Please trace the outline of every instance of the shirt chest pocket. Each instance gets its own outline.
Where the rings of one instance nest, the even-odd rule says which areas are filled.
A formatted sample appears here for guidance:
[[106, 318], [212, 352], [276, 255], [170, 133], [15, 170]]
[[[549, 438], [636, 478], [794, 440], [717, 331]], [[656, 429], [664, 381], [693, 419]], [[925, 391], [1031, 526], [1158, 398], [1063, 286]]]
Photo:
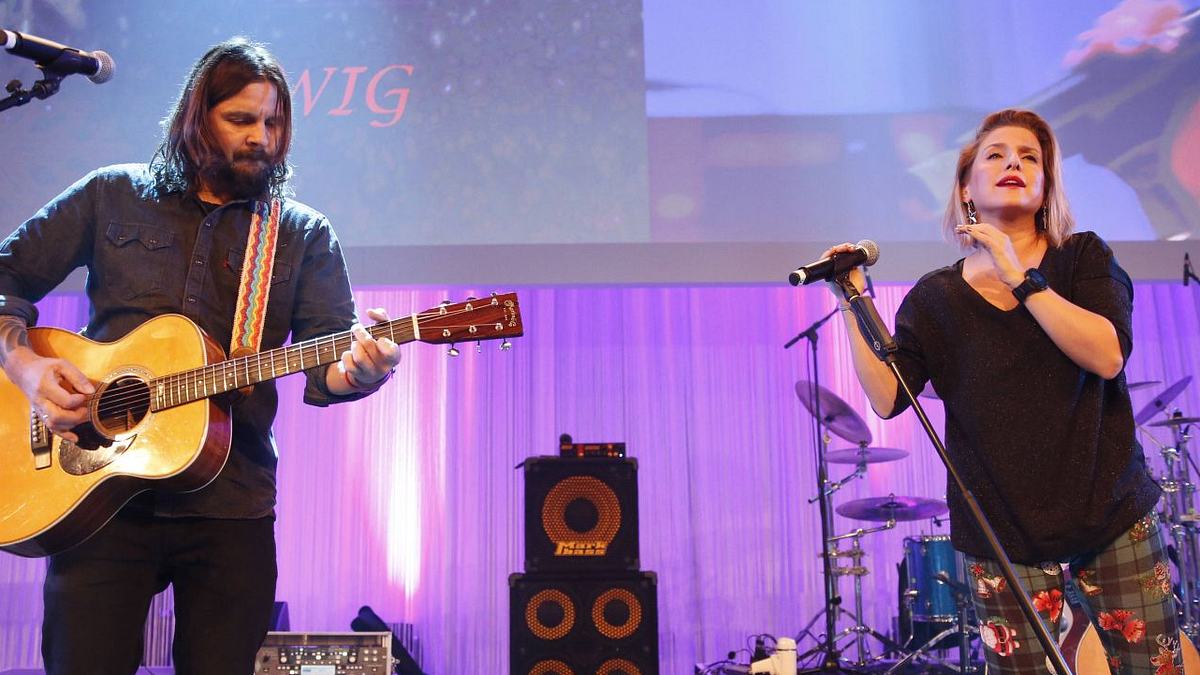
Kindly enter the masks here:
[[162, 292], [170, 270], [179, 266], [180, 261], [175, 250], [175, 237], [172, 231], [144, 224], [112, 222], [106, 229], [103, 256], [104, 266], [100, 272], [102, 279], [107, 287], [124, 299], [131, 299], [153, 292]]
[[[281, 260], [278, 253], [273, 265], [271, 280], [272, 288], [289, 282], [292, 274], [292, 265]], [[240, 249], [230, 248], [227, 254], [227, 267], [231, 270], [235, 280], [235, 285], [241, 282], [244, 251]]]

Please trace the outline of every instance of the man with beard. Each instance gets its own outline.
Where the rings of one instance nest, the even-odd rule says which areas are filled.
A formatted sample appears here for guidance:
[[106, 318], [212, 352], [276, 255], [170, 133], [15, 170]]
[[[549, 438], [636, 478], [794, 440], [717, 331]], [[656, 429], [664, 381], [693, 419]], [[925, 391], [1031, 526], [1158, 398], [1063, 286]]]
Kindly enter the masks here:
[[[274, 266], [259, 269], [271, 287], [259, 343], [264, 350], [320, 336], [352, 329], [355, 342], [337, 363], [306, 370], [305, 402], [320, 406], [362, 398], [382, 386], [400, 357], [394, 342], [374, 339], [356, 322], [351, 290], [339, 244], [325, 216], [287, 197], [292, 113], [289, 89], [277, 60], [263, 47], [237, 38], [215, 46], [196, 63], [164, 125], [165, 138], [149, 165], [118, 165], [95, 170], [57, 197], [0, 244], [0, 364], [48, 427], [65, 440], [78, 441], [73, 429], [88, 419], [87, 398], [96, 388], [74, 364], [32, 352], [26, 329], [37, 321], [37, 303], [77, 267], [87, 266], [90, 316], [85, 335], [96, 341], [115, 341], [152, 317], [174, 312], [192, 319], [220, 345], [231, 345], [243, 260], [252, 265], [248, 241], [253, 223], [278, 222]], [[252, 673], [255, 653], [268, 628], [276, 579], [274, 520], [276, 455], [271, 427], [277, 408], [277, 389], [267, 380], [233, 401], [231, 455], [215, 481], [192, 493], [146, 492], [135, 498], [92, 538], [50, 558], [44, 589], [43, 657], [50, 675], [125, 675], [134, 673], [141, 661], [143, 624], [153, 595], [174, 585], [176, 632], [173, 655], [177, 673], [223, 675]], [[370, 310], [372, 320], [386, 320], [383, 310]]]

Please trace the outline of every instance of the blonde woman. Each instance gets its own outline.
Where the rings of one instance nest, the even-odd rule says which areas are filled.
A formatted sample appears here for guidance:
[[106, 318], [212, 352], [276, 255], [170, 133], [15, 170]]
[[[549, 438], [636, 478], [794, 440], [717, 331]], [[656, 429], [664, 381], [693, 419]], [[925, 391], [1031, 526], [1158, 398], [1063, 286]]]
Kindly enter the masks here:
[[[929, 381], [946, 405], [946, 450], [990, 521], [1052, 635], [1057, 632], [1063, 605], [1063, 563], [1067, 564], [1097, 618], [1096, 626], [1115, 673], [1152, 673], [1167, 665], [1181, 668], [1177, 619], [1160, 533], [1153, 512], [1161, 490], [1148, 474], [1142, 449], [1135, 440], [1133, 415], [1123, 369], [1132, 347], [1132, 284], [1110, 249], [1094, 232], [1073, 233], [1074, 223], [1063, 191], [1058, 144], [1047, 122], [1031, 111], [1003, 110], [986, 116], [972, 140], [962, 149], [944, 222], [945, 234], [960, 245], [967, 256], [920, 279], [904, 299], [895, 321], [899, 366], [916, 392]], [[1010, 592], [955, 483], [948, 481], [952, 543], [965, 555], [990, 673], [1048, 673], [1044, 652]], [[848, 310], [844, 313], [857, 374], [877, 414], [888, 419], [909, 406], [889, 370], [873, 356]], [[845, 243], [827, 250], [826, 256], [853, 248]], [[862, 270], [853, 270], [851, 280], [862, 289]]]

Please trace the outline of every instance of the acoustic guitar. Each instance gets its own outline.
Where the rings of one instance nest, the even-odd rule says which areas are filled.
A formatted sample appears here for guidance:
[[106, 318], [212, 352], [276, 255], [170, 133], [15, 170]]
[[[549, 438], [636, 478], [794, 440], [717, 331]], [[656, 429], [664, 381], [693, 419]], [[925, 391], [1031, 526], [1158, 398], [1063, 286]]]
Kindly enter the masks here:
[[[1083, 634], [1076, 657], [1075, 666], [1075, 675], [1109, 675], [1112, 671], [1108, 663], [1106, 653], [1094, 626], [1089, 624]], [[1180, 648], [1182, 652], [1183, 673], [1200, 673], [1200, 654], [1184, 632], [1180, 631], [1178, 636]]]
[[[216, 478], [229, 456], [231, 429], [228, 392], [339, 360], [353, 340], [348, 331], [226, 361], [223, 350], [190, 319], [171, 313], [147, 321], [118, 341], [103, 344], [57, 328], [32, 328], [28, 331], [31, 348], [42, 356], [63, 358], [77, 366], [97, 387], [88, 401], [89, 421], [73, 430], [80, 440], [72, 443], [49, 432], [19, 389], [0, 372], [0, 550], [28, 557], [49, 555], [77, 545], [100, 529], [135, 495], [149, 489], [183, 491], [199, 490]], [[376, 338], [387, 337], [395, 342], [452, 343], [504, 339], [524, 334], [516, 294], [504, 294], [440, 307], [366, 328]]]

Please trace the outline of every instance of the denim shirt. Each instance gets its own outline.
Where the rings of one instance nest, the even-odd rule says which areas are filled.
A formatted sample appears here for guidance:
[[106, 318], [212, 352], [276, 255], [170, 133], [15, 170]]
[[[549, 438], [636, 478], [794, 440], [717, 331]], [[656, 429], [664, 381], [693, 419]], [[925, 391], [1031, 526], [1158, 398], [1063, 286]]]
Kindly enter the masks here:
[[[0, 314], [19, 315], [32, 327], [38, 316], [34, 305], [78, 267], [87, 267], [86, 291], [91, 305], [85, 336], [103, 342], [117, 340], [151, 318], [166, 313], [179, 313], [191, 319], [224, 349], [229, 347], [242, 263], [254, 201], [242, 200], [217, 207], [180, 193], [165, 193], [158, 187], [145, 165], [115, 165], [94, 171], [67, 189], [0, 244]], [[346, 266], [334, 231], [325, 216], [294, 200], [283, 199], [278, 239], [261, 350], [283, 346], [289, 335], [296, 342], [349, 329], [356, 317]], [[231, 456], [215, 481], [199, 491], [185, 494], [157, 492], [136, 499], [134, 508], [152, 508], [156, 515], [247, 519], [273, 515], [277, 454], [271, 429], [279, 400], [273, 380], [256, 384], [251, 395], [233, 398]], [[364, 394], [337, 396], [328, 391], [324, 379], [327, 365], [306, 370], [305, 402], [320, 406], [361, 398]]]

